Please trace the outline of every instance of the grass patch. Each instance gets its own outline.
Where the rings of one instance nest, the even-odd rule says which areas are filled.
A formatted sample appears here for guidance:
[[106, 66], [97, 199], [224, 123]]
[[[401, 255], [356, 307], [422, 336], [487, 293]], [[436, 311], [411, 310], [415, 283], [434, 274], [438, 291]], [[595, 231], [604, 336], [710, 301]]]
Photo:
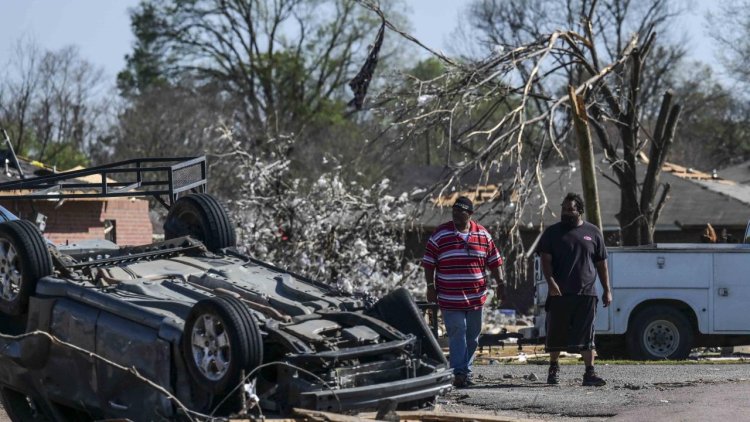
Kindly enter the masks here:
[[600, 364], [625, 365], [713, 365], [736, 364], [750, 364], [750, 359], [740, 358], [733, 359], [729, 358], [727, 359], [718, 360], [700, 359], [674, 360], [644, 361], [628, 360], [616, 359], [612, 360], [598, 359], [595, 361]]
[[[702, 359], [672, 360], [645, 361], [622, 359], [596, 359], [595, 363], [598, 365], [716, 365], [739, 364], [750, 364], [750, 359], [741, 358], [735, 359], [712, 360]], [[548, 365], [550, 360], [546, 357], [540, 357], [538, 358], [530, 357], [524, 362], [513, 361], [501, 362], [497, 362], [502, 364], [523, 365]], [[560, 365], [579, 365], [583, 363], [583, 358], [559, 358]]]
[[[477, 350], [474, 363], [478, 365], [496, 364], [505, 365], [549, 365], [549, 355], [545, 353], [543, 345], [524, 345], [520, 351], [515, 344], [509, 344], [503, 348], [498, 346], [486, 347], [481, 351]], [[596, 364], [607, 365], [715, 365], [738, 364], [750, 364], [750, 356], [744, 355], [734, 357], [718, 359], [705, 359], [709, 358], [720, 358], [720, 353], [707, 353], [702, 355], [701, 359], [647, 361], [624, 359], [612, 359], [596, 358]], [[583, 362], [580, 355], [569, 355], [562, 353], [559, 362], [563, 365], [579, 365]], [[521, 361], [517, 359], [520, 353], [524, 354], [526, 359]], [[443, 349], [447, 353], [449, 349]]]

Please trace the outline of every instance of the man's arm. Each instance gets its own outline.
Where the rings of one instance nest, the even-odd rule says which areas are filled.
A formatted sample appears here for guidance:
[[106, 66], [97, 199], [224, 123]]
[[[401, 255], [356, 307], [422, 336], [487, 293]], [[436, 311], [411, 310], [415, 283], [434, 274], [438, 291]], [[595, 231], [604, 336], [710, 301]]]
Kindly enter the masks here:
[[540, 253], [541, 257], [541, 264], [543, 273], [548, 285], [548, 291], [549, 296], [561, 296], [561, 292], [557, 283], [553, 275], [552, 259], [552, 255], [545, 252]]
[[505, 285], [502, 274], [501, 267], [499, 266], [490, 269], [490, 273], [496, 284], [496, 294], [499, 301], [502, 302], [506, 300]]
[[603, 306], [606, 307], [612, 302], [612, 295], [608, 277], [608, 271], [607, 260], [603, 259], [595, 263], [598, 274], [603, 290], [602, 298]]
[[437, 302], [437, 294], [434, 282], [435, 267], [425, 267], [425, 276], [427, 288], [426, 294], [428, 302]]

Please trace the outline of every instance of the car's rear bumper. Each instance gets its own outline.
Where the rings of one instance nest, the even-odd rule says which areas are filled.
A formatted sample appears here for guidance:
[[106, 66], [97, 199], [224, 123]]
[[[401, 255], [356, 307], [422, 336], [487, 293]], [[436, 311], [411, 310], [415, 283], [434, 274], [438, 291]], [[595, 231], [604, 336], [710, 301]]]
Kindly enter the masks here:
[[308, 409], [328, 411], [340, 411], [375, 408], [384, 401], [400, 403], [430, 398], [443, 394], [450, 390], [453, 378], [453, 372], [447, 368], [435, 373], [414, 378], [366, 386], [349, 388], [337, 390], [325, 390], [300, 393], [300, 407]]

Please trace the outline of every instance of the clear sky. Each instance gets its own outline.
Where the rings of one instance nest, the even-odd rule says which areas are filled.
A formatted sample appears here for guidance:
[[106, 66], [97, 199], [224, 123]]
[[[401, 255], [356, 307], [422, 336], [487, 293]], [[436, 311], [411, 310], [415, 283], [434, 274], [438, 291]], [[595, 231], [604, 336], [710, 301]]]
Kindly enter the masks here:
[[[55, 50], [68, 45], [77, 45], [80, 49], [82, 57], [104, 68], [111, 80], [124, 65], [124, 55], [130, 51], [133, 38], [127, 11], [138, 4], [138, 0], [0, 0], [0, 63], [6, 63], [12, 43], [22, 35], [33, 37], [43, 48]], [[434, 49], [444, 49], [446, 41], [455, 27], [459, 13], [469, 0], [406, 0], [412, 10], [410, 17], [414, 29], [413, 36]], [[694, 57], [708, 62], [713, 59], [711, 41], [706, 37], [702, 14], [707, 10], [715, 8], [720, 0], [693, 0], [694, 4], [689, 15], [684, 18], [680, 25], [688, 35]]]

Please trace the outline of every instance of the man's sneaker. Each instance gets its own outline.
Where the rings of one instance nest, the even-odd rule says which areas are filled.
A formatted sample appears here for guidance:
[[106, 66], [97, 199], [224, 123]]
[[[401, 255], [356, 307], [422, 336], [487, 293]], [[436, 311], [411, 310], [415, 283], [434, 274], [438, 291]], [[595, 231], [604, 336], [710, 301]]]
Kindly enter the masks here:
[[559, 383], [559, 372], [560, 368], [559, 365], [550, 365], [548, 373], [547, 382], [547, 384], [554, 385], [558, 385]]
[[463, 388], [467, 387], [467, 376], [464, 374], [456, 374], [454, 375], [453, 386], [456, 388]]
[[455, 374], [454, 377], [453, 386], [456, 388], [464, 388], [471, 387], [476, 385], [472, 380], [470, 376], [466, 374]]
[[586, 371], [583, 377], [582, 386], [594, 386], [598, 387], [606, 385], [606, 381], [602, 378], [597, 375], [595, 371]]

